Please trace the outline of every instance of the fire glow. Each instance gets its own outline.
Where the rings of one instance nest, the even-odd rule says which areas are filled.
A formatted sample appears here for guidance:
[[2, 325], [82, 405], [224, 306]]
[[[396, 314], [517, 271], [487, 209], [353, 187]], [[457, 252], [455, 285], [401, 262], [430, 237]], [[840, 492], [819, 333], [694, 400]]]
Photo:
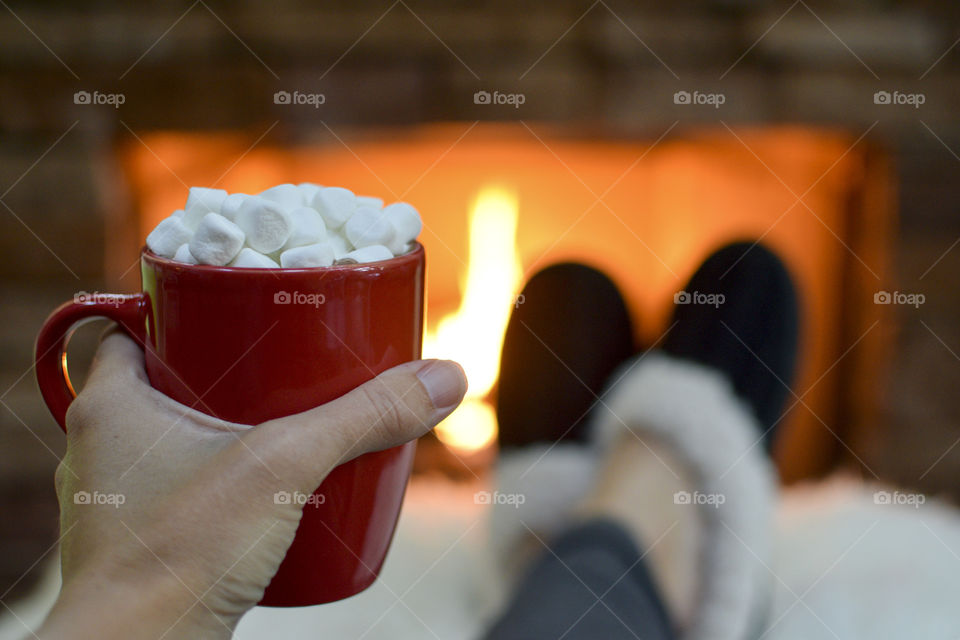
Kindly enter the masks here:
[[424, 356], [454, 359], [463, 366], [468, 380], [469, 389], [462, 405], [436, 429], [437, 437], [454, 451], [469, 453], [488, 447], [496, 437], [496, 418], [488, 397], [498, 378], [502, 340], [522, 274], [516, 247], [516, 232], [518, 213], [517, 197], [514, 193], [499, 187], [486, 187], [480, 191], [471, 209], [469, 220], [469, 253], [466, 276], [463, 281], [461, 303], [456, 311], [440, 319], [435, 329], [427, 332], [424, 342]]
[[[858, 144], [844, 131], [803, 126], [745, 126], [735, 135], [726, 127], [679, 129], [660, 139], [589, 138], [581, 131], [491, 121], [487, 123], [435, 123], [392, 130], [358, 131], [344, 139], [320, 130], [316, 144], [260, 140], [248, 132], [153, 131], [122, 137], [116, 151], [123, 182], [103, 195], [110, 208], [105, 240], [105, 271], [112, 289], [138, 289], [138, 252], [149, 230], [183, 204], [185, 184], [215, 187], [252, 194], [278, 183], [313, 181], [387, 199], [400, 194], [421, 211], [427, 230], [420, 237], [428, 257], [427, 354], [462, 359], [470, 344], [490, 344], [487, 362], [496, 363], [500, 341], [486, 341], [493, 326], [482, 308], [483, 325], [461, 345], [437, 348], [437, 321], [464, 299], [470, 213], [484, 188], [505, 183], [523, 210], [517, 231], [517, 251], [528, 274], [558, 262], [581, 262], [603, 271], [617, 283], [628, 302], [640, 343], [656, 344], [668, 326], [677, 288], [711, 250], [734, 239], [759, 238], [785, 258], [804, 293], [805, 349], [796, 384], [811, 391], [786, 420], [784, 448], [794, 453], [780, 460], [784, 482], [827, 473], [833, 451], [842, 455], [837, 436], [823, 426], [846, 416], [859, 416], [848, 436], [867, 437], [876, 407], [867, 394], [878, 375], [876, 362], [886, 362], [888, 340], [869, 328], [886, 306], [860, 303], [876, 294], [876, 280], [864, 266], [887, 278], [897, 202], [890, 161], [876, 144]], [[468, 442], [491, 442], [496, 433], [489, 395], [477, 393], [483, 375], [465, 361], [472, 388], [469, 401], [439, 430]], [[493, 279], [496, 264], [475, 259], [480, 279]], [[512, 300], [491, 302], [490, 318], [508, 314]], [[864, 335], [862, 343], [833, 368], [848, 345], [845, 337]], [[461, 452], [481, 469], [496, 456], [466, 456]], [[501, 259], [506, 235], [499, 240], [493, 259]], [[809, 187], [802, 201], [816, 216], [798, 204], [796, 194]], [[859, 379], [855, 394], [845, 381]], [[494, 453], [483, 445], [470, 451]]]

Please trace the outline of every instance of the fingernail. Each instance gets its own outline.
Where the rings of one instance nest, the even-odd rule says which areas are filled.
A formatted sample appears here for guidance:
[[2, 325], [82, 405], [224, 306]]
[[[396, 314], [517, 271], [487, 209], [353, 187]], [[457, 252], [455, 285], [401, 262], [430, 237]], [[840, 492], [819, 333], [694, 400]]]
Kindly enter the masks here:
[[438, 360], [433, 360], [428, 362], [417, 371], [416, 375], [424, 386], [435, 409], [442, 410], [455, 405], [459, 402], [465, 390], [465, 377], [460, 366], [452, 361]]

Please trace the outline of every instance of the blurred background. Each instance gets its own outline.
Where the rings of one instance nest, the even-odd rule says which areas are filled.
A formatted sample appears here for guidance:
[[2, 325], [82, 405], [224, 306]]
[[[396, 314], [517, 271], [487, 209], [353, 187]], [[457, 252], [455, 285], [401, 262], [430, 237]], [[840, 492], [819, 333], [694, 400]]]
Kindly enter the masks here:
[[[786, 256], [805, 293], [805, 354], [788, 436], [777, 457], [785, 483], [820, 476], [838, 467], [915, 489], [960, 498], [960, 322], [960, 209], [956, 196], [960, 169], [960, 6], [954, 3], [713, 1], [391, 2], [32, 2], [0, 1], [0, 574], [1, 599], [14, 598], [34, 584], [37, 563], [57, 540], [57, 509], [52, 480], [65, 440], [40, 399], [31, 367], [34, 335], [50, 310], [82, 291], [134, 291], [138, 285], [135, 261], [147, 229], [184, 202], [188, 185], [258, 190], [279, 182], [311, 180], [419, 206], [430, 263], [427, 350], [468, 359], [478, 354], [456, 352], [477, 325], [491, 325], [471, 375], [480, 390], [443, 439], [423, 443], [417, 472], [481, 482], [491, 461], [499, 333], [524, 277], [557, 259], [586, 259], [612, 272], [641, 321], [639, 341], [655, 343], [681, 283], [710, 248], [731, 237], [762, 237]], [[88, 360], [95, 332], [83, 328], [70, 356]], [[483, 265], [507, 264], [507, 271], [483, 273]], [[486, 237], [486, 256], [473, 250]]]

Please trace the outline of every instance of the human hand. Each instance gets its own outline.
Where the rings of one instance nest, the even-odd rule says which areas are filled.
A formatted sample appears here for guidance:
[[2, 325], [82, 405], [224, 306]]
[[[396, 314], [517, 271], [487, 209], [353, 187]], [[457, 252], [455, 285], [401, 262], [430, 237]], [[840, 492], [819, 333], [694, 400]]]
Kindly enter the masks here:
[[[67, 452], [55, 476], [61, 511], [61, 547], [63, 586], [58, 601], [39, 632], [39, 637], [170, 638], [229, 637], [241, 616], [259, 601], [295, 536], [303, 505], [274, 503], [277, 491], [312, 493], [334, 467], [361, 454], [398, 445], [423, 435], [457, 407], [467, 388], [461, 367], [451, 361], [416, 361], [395, 367], [338, 399], [308, 411], [251, 427], [222, 421], [179, 404], [150, 386], [143, 367], [143, 352], [127, 336], [115, 331], [104, 338], [85, 386], [67, 413]], [[112, 504], [76, 504], [73, 496], [82, 491], [113, 497]]]

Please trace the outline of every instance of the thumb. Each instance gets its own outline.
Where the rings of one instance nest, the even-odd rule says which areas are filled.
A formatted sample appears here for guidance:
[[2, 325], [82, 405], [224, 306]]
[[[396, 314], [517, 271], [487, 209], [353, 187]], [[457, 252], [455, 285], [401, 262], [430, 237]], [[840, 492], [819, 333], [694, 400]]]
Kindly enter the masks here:
[[290, 480], [312, 491], [333, 468], [363, 453], [385, 449], [411, 441], [427, 433], [458, 406], [466, 391], [467, 383], [463, 370], [456, 362], [445, 360], [425, 360], [406, 363], [390, 369], [337, 399], [308, 411], [268, 422], [256, 427], [250, 435], [252, 440], [258, 440], [266, 463], [270, 466], [289, 470], [295, 476]]

